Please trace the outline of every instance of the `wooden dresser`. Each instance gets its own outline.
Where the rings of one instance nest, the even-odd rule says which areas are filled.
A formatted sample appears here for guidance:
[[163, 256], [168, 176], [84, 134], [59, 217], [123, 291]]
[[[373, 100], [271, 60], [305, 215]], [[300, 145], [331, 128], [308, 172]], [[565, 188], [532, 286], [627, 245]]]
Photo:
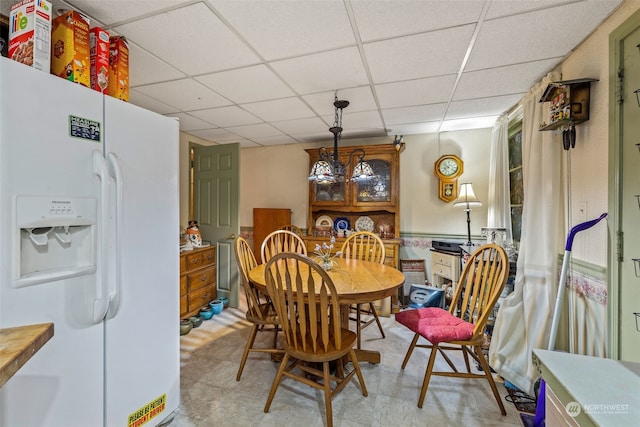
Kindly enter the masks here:
[[201, 307], [206, 305], [217, 296], [216, 283], [216, 247], [206, 247], [183, 252], [180, 254], [180, 317], [184, 318], [198, 313]]

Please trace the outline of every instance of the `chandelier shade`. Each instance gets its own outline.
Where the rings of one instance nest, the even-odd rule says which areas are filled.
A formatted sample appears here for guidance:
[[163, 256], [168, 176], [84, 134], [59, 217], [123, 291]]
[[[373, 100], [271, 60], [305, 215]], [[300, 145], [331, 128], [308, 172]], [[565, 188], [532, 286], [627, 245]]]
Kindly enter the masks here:
[[346, 174], [349, 166], [354, 155], [358, 155], [358, 162], [353, 169], [351, 177], [352, 181], [360, 182], [374, 179], [376, 175], [371, 165], [364, 160], [366, 152], [361, 148], [356, 148], [349, 154], [349, 158], [346, 164], [340, 161], [338, 154], [338, 149], [339, 143], [343, 129], [342, 124], [342, 115], [343, 109], [349, 105], [349, 101], [343, 100], [339, 100], [336, 93], [334, 101], [335, 115], [335, 121], [329, 131], [333, 134], [334, 142], [333, 152], [330, 153], [324, 146], [319, 149], [319, 160], [314, 163], [309, 174], [308, 180], [320, 184], [331, 184], [347, 180]]

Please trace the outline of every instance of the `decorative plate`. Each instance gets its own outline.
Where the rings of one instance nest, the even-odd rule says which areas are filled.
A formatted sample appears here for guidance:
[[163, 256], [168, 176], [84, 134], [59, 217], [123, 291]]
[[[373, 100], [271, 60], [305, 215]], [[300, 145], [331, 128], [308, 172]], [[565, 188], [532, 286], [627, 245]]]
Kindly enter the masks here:
[[334, 227], [336, 231], [345, 230], [351, 229], [350, 228], [350, 222], [348, 218], [344, 217], [338, 217], [334, 222]]
[[316, 227], [326, 227], [333, 228], [333, 221], [331, 217], [327, 215], [324, 215], [317, 218], [316, 223]]
[[356, 231], [366, 231], [373, 232], [374, 228], [374, 223], [372, 219], [370, 217], [366, 216], [362, 216], [357, 219], [355, 226]]

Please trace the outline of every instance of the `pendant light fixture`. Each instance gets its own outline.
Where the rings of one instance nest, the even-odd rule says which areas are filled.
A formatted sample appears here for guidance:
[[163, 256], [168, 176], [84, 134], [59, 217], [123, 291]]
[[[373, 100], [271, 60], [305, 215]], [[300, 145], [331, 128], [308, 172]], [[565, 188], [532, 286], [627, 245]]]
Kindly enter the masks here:
[[333, 134], [334, 144], [333, 151], [329, 152], [324, 146], [319, 149], [319, 160], [315, 162], [311, 169], [308, 179], [319, 184], [332, 184], [338, 182], [343, 182], [347, 179], [346, 174], [348, 168], [354, 156], [358, 156], [358, 161], [353, 170], [350, 179], [357, 182], [368, 181], [376, 177], [372, 167], [364, 159], [366, 152], [361, 148], [356, 148], [350, 153], [346, 164], [340, 161], [338, 154], [338, 147], [342, 132], [342, 117], [343, 109], [349, 105], [349, 101], [345, 100], [339, 100], [336, 92], [334, 101], [335, 115], [333, 126], [328, 130]]

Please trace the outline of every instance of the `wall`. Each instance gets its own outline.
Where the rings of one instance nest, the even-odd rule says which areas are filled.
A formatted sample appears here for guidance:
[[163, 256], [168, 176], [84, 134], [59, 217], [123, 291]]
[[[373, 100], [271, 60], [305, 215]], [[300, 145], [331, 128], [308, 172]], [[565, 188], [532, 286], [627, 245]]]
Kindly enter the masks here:
[[[640, 8], [640, 3], [636, 0], [627, 0], [557, 68], [563, 79], [594, 78], [600, 80], [591, 84], [591, 99], [590, 120], [576, 127], [577, 136], [576, 147], [568, 152], [564, 152], [565, 178], [564, 184], [568, 194], [567, 213], [567, 230], [577, 224], [597, 217], [608, 210], [608, 193], [609, 99], [609, 79], [616, 76], [609, 76], [609, 34], [632, 14]], [[603, 224], [577, 235], [572, 249], [572, 258], [600, 266], [607, 266], [607, 229]], [[554, 138], [561, 145], [561, 134]]]
[[[469, 131], [441, 133], [439, 148], [437, 134], [409, 135], [404, 137], [405, 149], [401, 156], [400, 222], [402, 234], [422, 233], [431, 234], [452, 234], [461, 239], [466, 239], [466, 218], [464, 209], [458, 209], [439, 200], [437, 196], [438, 181], [434, 173], [434, 164], [441, 154], [456, 154], [463, 159], [465, 171], [458, 182], [473, 182], [477, 197], [486, 201], [488, 192], [488, 156], [491, 139], [491, 129], [480, 129]], [[252, 227], [252, 211], [253, 207], [272, 208], [291, 208], [293, 212], [292, 222], [299, 227], [307, 228], [308, 184], [309, 158], [304, 149], [318, 147], [316, 143], [241, 149], [241, 173], [242, 189], [240, 197], [240, 223], [242, 227]], [[487, 209], [485, 205], [472, 211], [472, 234], [480, 235], [480, 228], [486, 225]], [[341, 140], [341, 146], [392, 143], [393, 137]], [[349, 120], [345, 115], [345, 126]]]

